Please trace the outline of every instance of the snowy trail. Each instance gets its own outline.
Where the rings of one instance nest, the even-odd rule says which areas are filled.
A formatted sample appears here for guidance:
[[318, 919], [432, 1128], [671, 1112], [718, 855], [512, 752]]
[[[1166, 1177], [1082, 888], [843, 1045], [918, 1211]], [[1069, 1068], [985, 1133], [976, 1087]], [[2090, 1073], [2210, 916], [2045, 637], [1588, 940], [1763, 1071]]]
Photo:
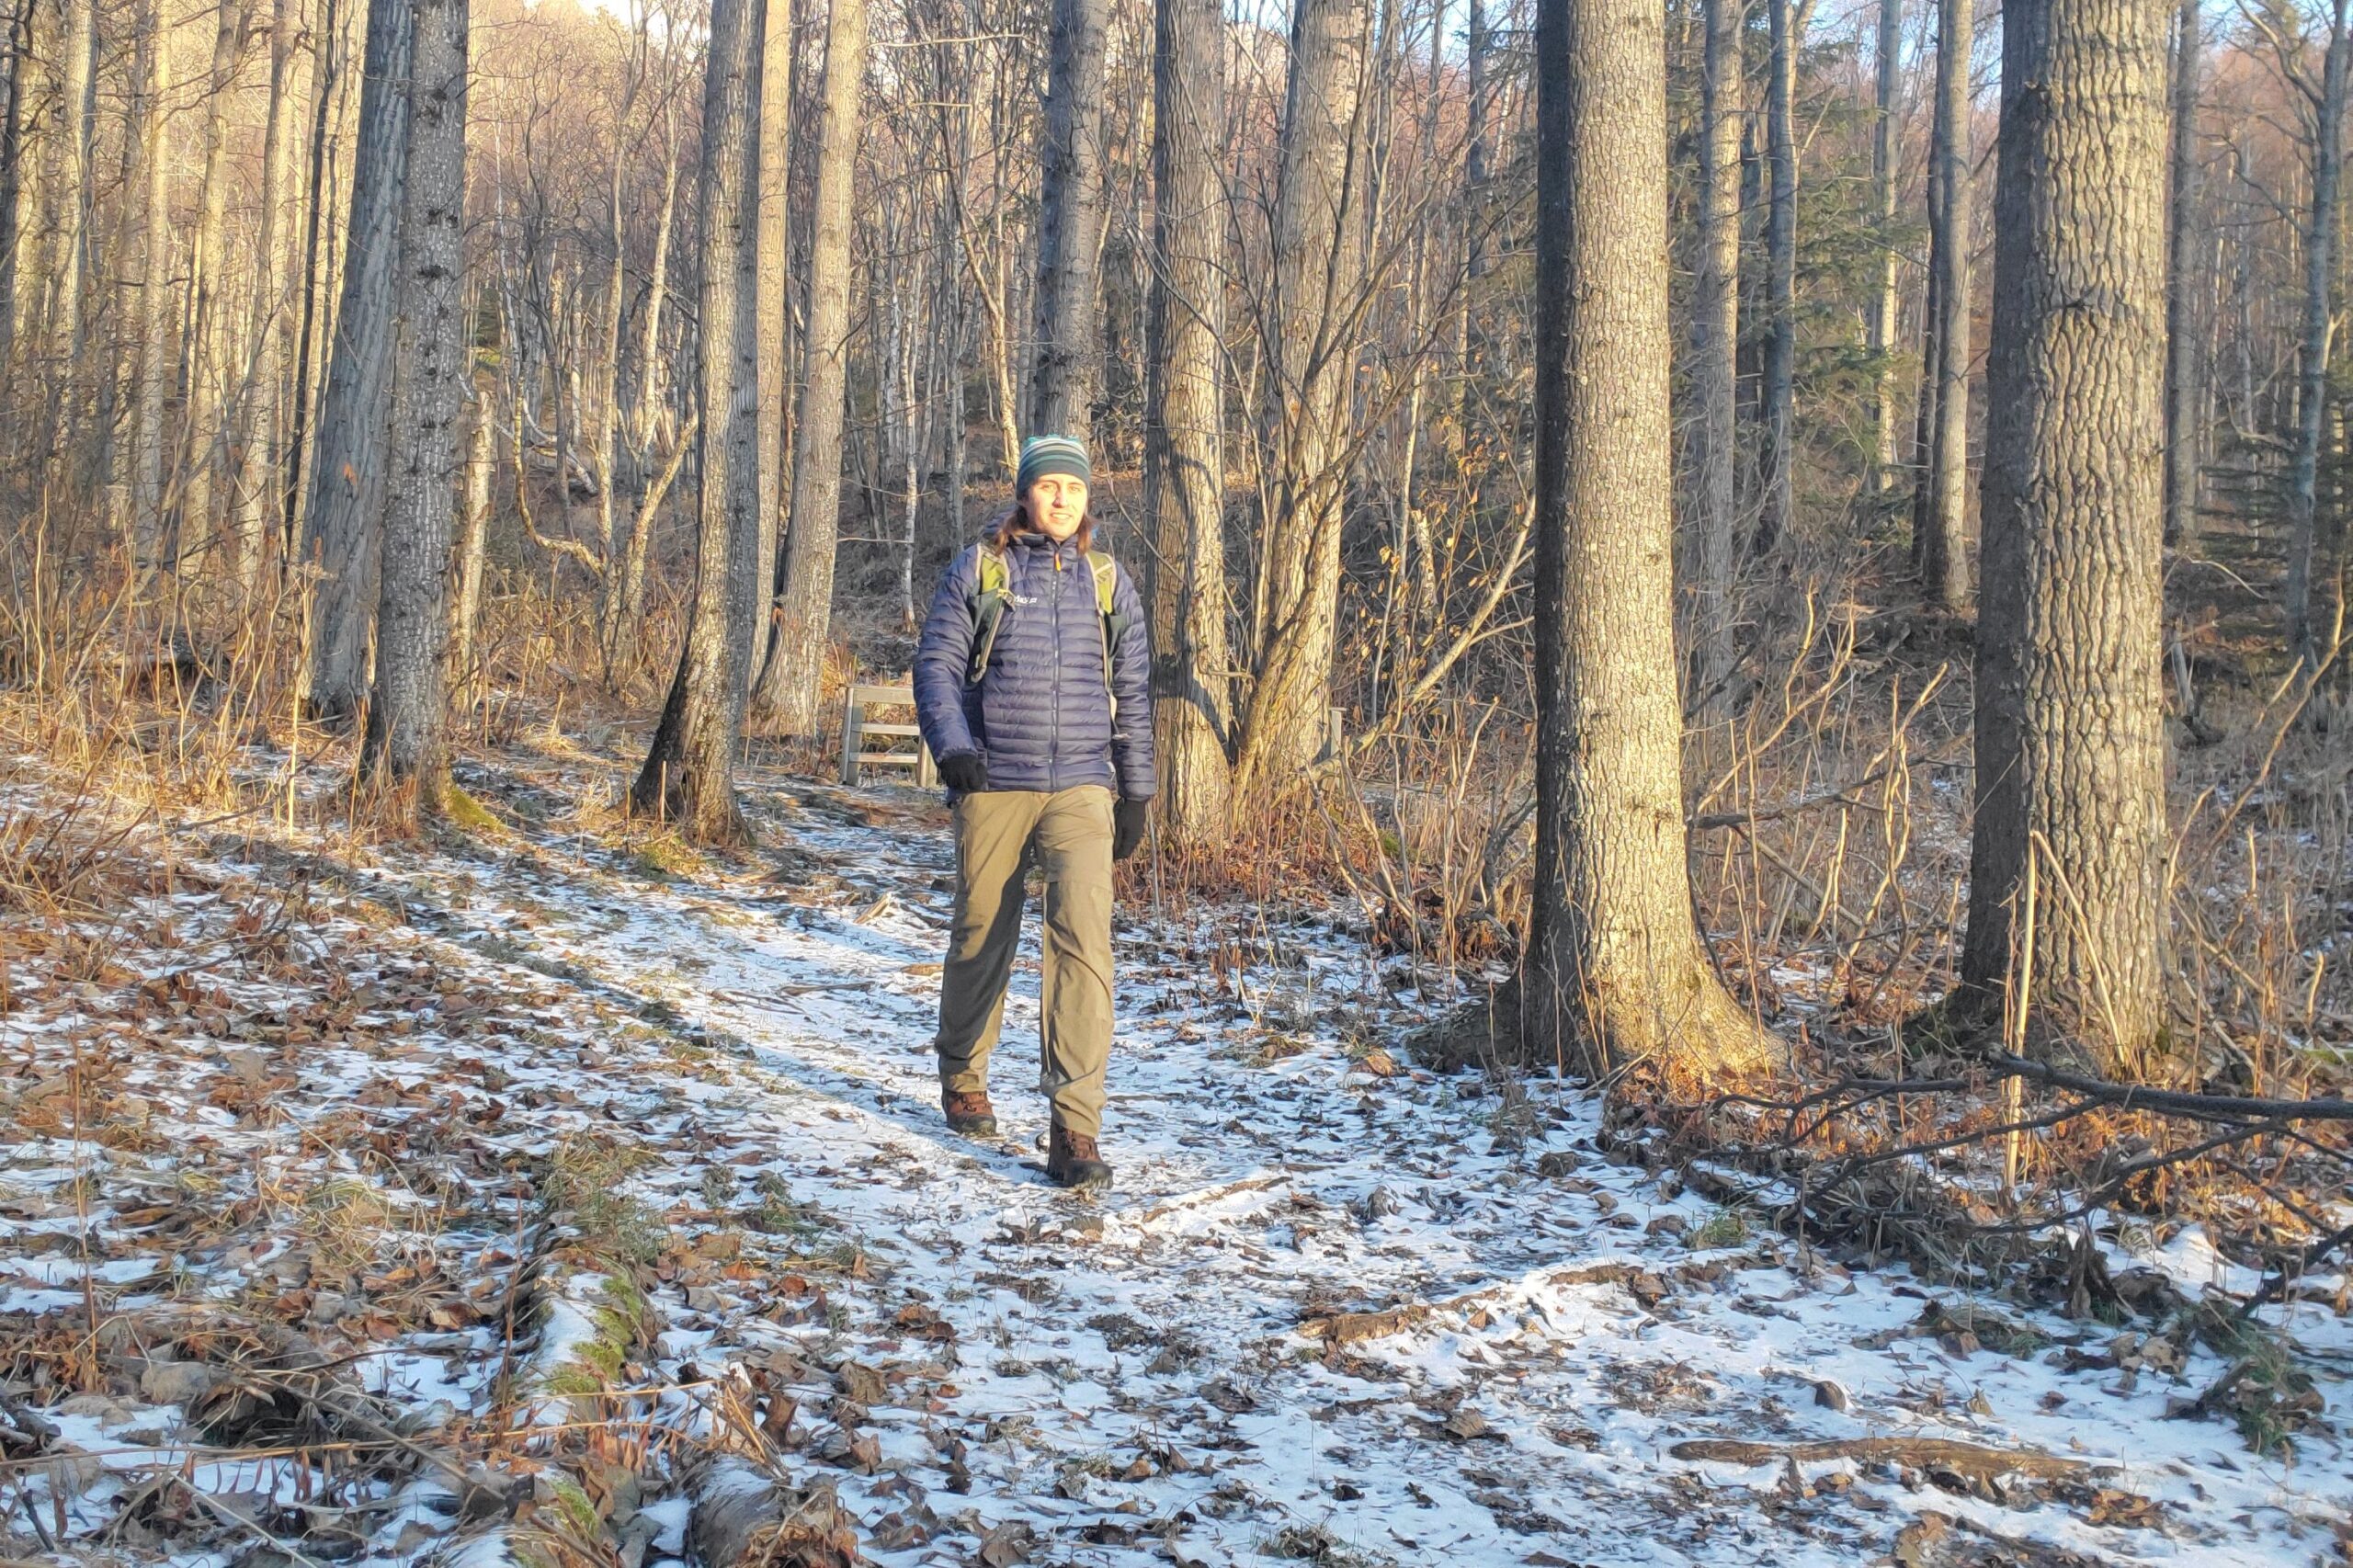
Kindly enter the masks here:
[[[460, 848], [346, 857], [325, 843], [216, 846], [212, 892], [176, 892], [96, 932], [134, 971], [112, 977], [72, 944], [18, 973], [17, 1012], [0, 1015], [15, 1108], [47, 1130], [0, 1142], [0, 1327], [66, 1357], [79, 1342], [87, 1277], [126, 1323], [193, 1325], [174, 1350], [113, 1349], [132, 1384], [47, 1405], [78, 1459], [29, 1472], [73, 1529], [137, 1512], [122, 1561], [233, 1568], [262, 1524], [189, 1551], [138, 1489], [178, 1467], [248, 1517], [348, 1531], [359, 1562], [502, 1564], [511, 1545], [455, 1470], [347, 1483], [331, 1518], [310, 1503], [318, 1474], [261, 1471], [200, 1447], [229, 1377], [201, 1362], [292, 1328], [359, 1369], [367, 1395], [461, 1447], [515, 1373], [535, 1420], [597, 1419], [576, 1388], [620, 1389], [639, 1429], [707, 1426], [712, 1380], [797, 1402], [771, 1455], [799, 1482], [834, 1484], [876, 1563], [1222, 1563], [1667, 1565], [2273, 1563], [2324, 1561], [2353, 1506], [2352, 1402], [2337, 1375], [2293, 1465], [2254, 1456], [2224, 1421], [2165, 1418], [2225, 1368], [2201, 1347], [2120, 1369], [2110, 1328], [1999, 1307], [2034, 1343], [1923, 1330], [1959, 1293], [1896, 1267], [1848, 1273], [1637, 1166], [1608, 1162], [1596, 1103], [1573, 1086], [1431, 1077], [1391, 1060], [1407, 979], [1325, 919], [1210, 909], [1167, 923], [1122, 916], [1120, 1017], [1104, 1141], [1120, 1184], [1101, 1204], [1054, 1190], [1041, 1173], [1034, 911], [993, 1076], [1005, 1139], [985, 1145], [945, 1133], [929, 1051], [951, 849], [935, 801], [756, 775], [749, 799], [779, 861], [665, 870], [642, 845], [531, 827], [581, 790], [568, 762], [563, 778], [472, 775], [466, 784], [519, 826]], [[2069, 1481], [1995, 1484], [1866, 1460], [1745, 1464], [1675, 1458], [1693, 1439], [1773, 1443], [1939, 1437], [2081, 1461]], [[321, 879], [302, 937], [270, 971], [167, 980], [290, 873]], [[631, 1568], [686, 1561], [688, 1503], [597, 1487], [596, 1508]], [[532, 1175], [608, 1143], [626, 1152], [601, 1190], [561, 1197], [554, 1241], [523, 1244]], [[2346, 1319], [2308, 1301], [2273, 1313], [2330, 1368], [2353, 1362]], [[2192, 1292], [2222, 1273], [2190, 1233], [2148, 1257]], [[634, 1249], [643, 1312], [598, 1283], [598, 1248]], [[546, 1307], [517, 1370], [498, 1325], [515, 1299]], [[627, 1346], [596, 1345], [617, 1305], [640, 1326]], [[560, 1461], [588, 1479], [610, 1453], [574, 1446]], [[1334, 1312], [1398, 1313], [1303, 1333]]]
[[[1120, 1188], [1101, 1209], [1048, 1187], [1040, 1170], [1034, 913], [994, 1074], [1006, 1142], [983, 1147], [939, 1127], [928, 1045], [951, 852], [938, 812], [910, 805], [874, 827], [793, 823], [842, 883], [814, 906], [756, 887], [617, 884], [601, 851], [551, 846], [528, 903], [538, 927], [513, 941], [647, 1001], [742, 1053], [728, 1086], [691, 1085], [698, 1120], [888, 1259], [888, 1296], [919, 1299], [953, 1325], [961, 1355], [936, 1409], [870, 1413], [912, 1458], [923, 1430], [965, 1432], [972, 1503], [985, 1524], [1020, 1517], [1081, 1562], [1153, 1559], [1121, 1522], [1186, 1521], [1169, 1538], [1182, 1562], [1284, 1555], [1371, 1562], [1836, 1563], [1884, 1551], [1903, 1517], [1921, 1506], [2111, 1561], [2267, 1562], [2351, 1497], [2343, 1447], [2324, 1437], [2294, 1472], [2252, 1458], [2222, 1426], [2154, 1420], [2221, 1366], [2111, 1392], [2116, 1377], [1900, 1337], [1930, 1293], [1898, 1268], [1851, 1278], [1834, 1265], [1801, 1279], [1779, 1240], [1694, 1251], [1712, 1207], [1597, 1156], [1595, 1107], [1576, 1092], [1536, 1086], [1516, 1119], [1474, 1081], [1369, 1072], [1340, 1040], [1398, 1017], [1360, 950], [1328, 929], [1122, 928], [1120, 1015], [1105, 1137]], [[1868, 1476], [1796, 1494], [1779, 1471], [1689, 1465], [1665, 1456], [1674, 1442], [1707, 1437], [1779, 1441], [1892, 1435], [2030, 1446], [2117, 1468], [2097, 1484], [2157, 1499], [2172, 1530], [2094, 1528], [2063, 1506], [2018, 1507]], [[1296, 1328], [1312, 1311], [1443, 1301], [1475, 1291], [1478, 1304], [1329, 1355]], [[1650, 1271], [1648, 1278], [1551, 1279], [1616, 1262]], [[1211, 955], [1235, 935], [1255, 960], [1227, 974]], [[476, 909], [500, 904], [506, 874], [477, 884]], [[1816, 1403], [1821, 1381], [1846, 1391], [1843, 1411]], [[2078, 1324], [2038, 1324], [2055, 1340], [2085, 1338]], [[935, 1546], [907, 1562], [962, 1560]]]

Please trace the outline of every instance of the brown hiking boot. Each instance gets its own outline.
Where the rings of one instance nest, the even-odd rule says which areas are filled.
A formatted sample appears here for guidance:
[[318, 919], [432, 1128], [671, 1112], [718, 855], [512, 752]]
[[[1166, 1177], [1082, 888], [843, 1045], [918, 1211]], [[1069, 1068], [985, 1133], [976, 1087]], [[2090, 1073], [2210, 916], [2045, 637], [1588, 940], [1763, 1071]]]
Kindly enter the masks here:
[[963, 1093], [943, 1091], [942, 1103], [948, 1127], [954, 1133], [972, 1137], [995, 1138], [999, 1132], [992, 1104], [985, 1091]]
[[1101, 1159], [1096, 1138], [1073, 1132], [1057, 1124], [1051, 1131], [1047, 1170], [1051, 1179], [1062, 1187], [1082, 1191], [1108, 1189], [1113, 1180], [1113, 1169]]

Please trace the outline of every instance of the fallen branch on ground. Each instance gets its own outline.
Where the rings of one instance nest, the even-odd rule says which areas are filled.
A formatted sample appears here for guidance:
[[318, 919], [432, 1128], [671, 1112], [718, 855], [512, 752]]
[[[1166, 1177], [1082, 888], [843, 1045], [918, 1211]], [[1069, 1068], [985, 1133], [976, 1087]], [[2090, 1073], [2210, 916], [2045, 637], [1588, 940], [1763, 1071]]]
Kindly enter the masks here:
[[2023, 1474], [2043, 1480], [2079, 1475], [2093, 1468], [2085, 1462], [2030, 1449], [2001, 1449], [1949, 1439], [1885, 1437], [1800, 1442], [1787, 1445], [1717, 1439], [1696, 1439], [1676, 1444], [1669, 1451], [1672, 1458], [1696, 1461], [1759, 1465], [1794, 1460], [1800, 1464], [1840, 1460], [1903, 1465], [1916, 1470], [1946, 1470], [1973, 1480], [1991, 1481], [2006, 1474]]

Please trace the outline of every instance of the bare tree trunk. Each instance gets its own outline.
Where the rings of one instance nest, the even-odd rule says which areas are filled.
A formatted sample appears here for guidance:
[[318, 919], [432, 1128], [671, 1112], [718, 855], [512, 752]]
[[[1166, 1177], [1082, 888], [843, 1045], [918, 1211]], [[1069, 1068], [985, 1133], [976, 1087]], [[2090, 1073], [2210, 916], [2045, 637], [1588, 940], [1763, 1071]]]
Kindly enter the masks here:
[[1774, 548], [1794, 524], [1794, 411], [1797, 156], [1793, 116], [1798, 25], [1792, 0], [1767, 0], [1771, 40], [1767, 102], [1767, 139], [1771, 187], [1767, 228], [1767, 330], [1761, 392], [1764, 452], [1762, 504], [1752, 548], [1759, 555]]
[[267, 553], [273, 506], [276, 436], [285, 345], [285, 311], [288, 274], [284, 256], [288, 162], [291, 148], [291, 87], [289, 76], [295, 30], [292, 0], [272, 0], [268, 89], [264, 136], [260, 219], [254, 300], [255, 343], [243, 395], [239, 400], [232, 449], [237, 476], [233, 496], [234, 579], [246, 594], [258, 588]]
[[449, 554], [460, 462], [460, 423], [468, 383], [462, 278], [469, 0], [410, 0], [414, 45], [407, 87], [411, 111], [399, 207], [398, 319], [392, 397], [390, 472], [384, 517], [377, 665], [361, 759], [361, 775], [413, 786], [420, 812], [438, 812], [448, 789], [446, 645]]
[[452, 691], [461, 690], [477, 679], [476, 649], [482, 586], [495, 470], [494, 379], [479, 373], [474, 376], [463, 476], [463, 501], [458, 516], [458, 533], [452, 552], [452, 585], [449, 666]]
[[1736, 660], [1735, 642], [1727, 597], [1733, 565], [1738, 505], [1737, 376], [1743, 107], [1742, 0], [1706, 0], [1701, 114], [1699, 271], [1692, 309], [1692, 394], [1699, 404], [1691, 438], [1697, 505], [1685, 551], [1691, 674], [1694, 691], [1707, 700], [1716, 700]]
[[[15, 0], [8, 30], [5, 113], [0, 113], [0, 377], [7, 374], [14, 356], [23, 281], [19, 263], [26, 114], [29, 74], [33, 69], [33, 21], [39, 0]], [[6, 403], [0, 400], [0, 413], [6, 412]]]
[[1971, 586], [1967, 548], [1968, 373], [1972, 357], [1968, 253], [1971, 221], [1969, 201], [1970, 133], [1969, 60], [1973, 31], [1972, 0], [1938, 0], [1939, 37], [1932, 155], [1938, 167], [1931, 193], [1939, 206], [1932, 230], [1931, 267], [1935, 276], [1935, 393], [1920, 558], [1924, 587], [1929, 603], [1954, 611], [1967, 605]]
[[2006, 4], [1987, 450], [1982, 483], [1985, 559], [1976, 653], [1975, 811], [1963, 987], [1995, 1005], [2030, 969], [2031, 983], [2009, 1005], [2032, 1008], [2041, 1029], [2080, 1040], [2113, 1070], [2144, 1071], [2165, 1019], [2165, 818], [2161, 684], [2161, 460], [2167, 11], [2137, 0], [2008, 0]]
[[635, 812], [676, 820], [689, 834], [710, 842], [741, 842], [747, 835], [732, 784], [734, 756], [740, 739], [754, 617], [757, 603], [759, 359], [756, 339], [761, 105], [766, 0], [718, 0], [712, 10], [703, 106], [703, 146], [700, 174], [702, 250], [698, 301], [698, 358], [704, 420], [700, 449], [700, 498], [695, 591], [685, 645], [655, 735], [630, 797]]
[[1472, 280], [1484, 276], [1488, 269], [1484, 235], [1485, 200], [1490, 177], [1487, 114], [1488, 109], [1487, 66], [1491, 42], [1485, 0], [1468, 0], [1465, 32], [1466, 101], [1465, 106], [1465, 276]]
[[1229, 828], [1227, 597], [1223, 536], [1222, 362], [1225, 205], [1219, 168], [1225, 118], [1223, 13], [1220, 0], [1160, 0], [1155, 24], [1154, 286], [1149, 302], [1144, 467], [1145, 507], [1154, 537], [1152, 572], [1156, 744], [1164, 822], [1179, 846], [1218, 842]]
[[1878, 300], [1870, 320], [1870, 350], [1876, 366], [1873, 399], [1874, 439], [1868, 487], [1872, 495], [1883, 495], [1892, 487], [1897, 462], [1897, 399], [1894, 351], [1898, 314], [1898, 256], [1894, 237], [1897, 214], [1896, 169], [1900, 124], [1897, 111], [1901, 80], [1901, 32], [1904, 0], [1881, 0], [1878, 16], [1873, 140], [1873, 201], [1880, 230], [1881, 256]]
[[404, 86], [410, 72], [413, 19], [408, 0], [369, 0], [343, 280], [326, 371], [303, 541], [303, 558], [324, 573], [313, 599], [309, 708], [313, 717], [332, 724], [348, 723], [359, 712], [369, 685], [368, 658], [379, 568], [389, 427], [401, 199], [408, 144], [409, 101]]
[[2316, 670], [2322, 654], [2315, 642], [2312, 608], [2317, 513], [2318, 473], [2324, 444], [2332, 335], [2331, 293], [2342, 164], [2342, 126], [2347, 107], [2348, 0], [2334, 0], [2320, 99], [2316, 105], [2310, 216], [2303, 238], [2305, 285], [2298, 388], [2298, 435], [2291, 476], [2289, 543], [2283, 605], [2287, 650], [2307, 670]]
[[[624, 176], [631, 147], [629, 122], [647, 80], [651, 15], [639, 11], [625, 89], [615, 116], [607, 184], [608, 241], [611, 254], [589, 358], [590, 385], [584, 400], [585, 437], [597, 483], [598, 586], [597, 635], [603, 678], [609, 688], [615, 681], [624, 638], [620, 624], [626, 601], [624, 562], [630, 546], [630, 526], [622, 523], [622, 414], [620, 396], [620, 342], [627, 306], [627, 240]], [[665, 225], [666, 231], [668, 195], [665, 191]]]
[[238, 63], [244, 0], [219, 0], [207, 108], [202, 203], [190, 256], [192, 296], [185, 354], [189, 369], [182, 445], [185, 468], [181, 488], [182, 538], [212, 541], [215, 518], [214, 483], [227, 443], [224, 418], [229, 395], [230, 355], [225, 305], [229, 280], [224, 247], [229, 175], [226, 164], [231, 92]]
[[1245, 798], [1264, 798], [1303, 778], [1324, 744], [1336, 640], [1342, 520], [1350, 449], [1348, 428], [1362, 279], [1363, 119], [1369, 68], [1369, 10], [1361, 0], [1299, 0], [1294, 22], [1274, 227], [1274, 334], [1266, 346], [1278, 472], [1265, 540], [1256, 676], [1239, 739], [1233, 788]]
[[169, 214], [169, 172], [165, 108], [171, 89], [169, 38], [163, 0], [145, 0], [140, 24], [144, 36], [146, 78], [140, 106], [144, 182], [143, 267], [140, 302], [140, 360], [133, 414], [131, 507], [134, 567], [142, 576], [159, 563], [165, 537], [165, 412], [174, 369], [170, 335], [171, 270], [175, 249]]
[[[789, 207], [795, 28], [793, 0], [767, 0], [765, 27], [759, 157], [758, 267], [756, 308], [762, 405], [758, 432], [759, 533], [756, 576], [764, 598], [755, 635], [767, 628], [780, 583], [777, 574], [785, 528], [785, 469], [787, 428], [790, 422], [791, 386], [789, 371]], [[765, 648], [766, 635], [758, 635], [756, 645]]]
[[1767, 1064], [1770, 1040], [1718, 983], [1693, 925], [1686, 866], [1670, 558], [1672, 530], [1665, 94], [1663, 13], [1592, 0], [1540, 0], [1537, 26], [1538, 163], [1536, 392], [1537, 840], [1531, 933], [1521, 993], [1524, 1046], [1535, 1059], [1575, 1064], [1593, 1076], [1646, 1058], [1673, 1078], [1717, 1083]]
[[322, 239], [329, 200], [328, 133], [345, 57], [338, 0], [324, 0], [323, 22], [313, 48], [313, 112], [305, 188], [307, 198], [300, 278], [302, 303], [296, 344], [297, 356], [281, 503], [281, 533], [285, 564], [296, 559], [296, 540], [301, 536], [313, 410], [311, 393], [316, 359], [320, 356], [318, 306], [329, 281], [321, 267]]
[[2197, 507], [2201, 437], [2200, 410], [2202, 404], [2196, 308], [2199, 271], [2197, 118], [2200, 71], [2201, 27], [2199, 0], [2180, 0], [2177, 14], [2173, 75], [2167, 292], [2166, 308], [2167, 356], [2165, 421], [2165, 542], [2184, 551], [2195, 548], [2198, 533]]
[[1038, 238], [1039, 260], [1034, 295], [1034, 346], [1027, 409], [1029, 434], [1064, 433], [1085, 440], [1088, 433], [1098, 309], [1097, 250], [1104, 182], [1104, 155], [1101, 142], [1102, 97], [1108, 12], [1107, 0], [1054, 0]]
[[586, 441], [597, 483], [597, 556], [601, 565], [597, 590], [597, 638], [605, 681], [609, 687], [615, 678], [622, 602], [622, 558], [627, 552], [618, 519], [619, 450], [621, 425], [619, 400], [619, 362], [622, 323], [626, 308], [626, 241], [623, 176], [629, 145], [627, 113], [638, 85], [634, 77], [614, 125], [612, 154], [608, 172], [608, 240], [611, 252], [590, 358], [591, 385], [585, 397]]
[[[650, 456], [660, 398], [660, 335], [678, 186], [678, 159], [674, 155], [667, 160], [663, 199], [657, 222], [654, 253], [648, 280], [648, 301], [639, 356], [639, 382], [636, 398], [634, 444], [641, 454]], [[610, 661], [615, 669], [632, 668], [637, 663], [639, 635], [645, 614], [646, 578], [654, 523], [669, 485], [682, 461], [690, 433], [682, 431], [664, 475], [637, 498], [622, 554], [621, 612], [616, 626]]]
[[867, 0], [833, 0], [829, 24], [810, 256], [803, 383], [795, 427], [791, 500], [782, 597], [755, 704], [758, 713], [788, 736], [812, 734], [817, 724], [817, 701], [829, 633], [837, 539], [848, 347], [851, 210], [867, 45]]
[[51, 233], [48, 270], [51, 289], [49, 326], [51, 363], [50, 450], [62, 459], [77, 426], [84, 377], [79, 369], [84, 349], [84, 293], [89, 268], [89, 235], [96, 183], [93, 155], [96, 0], [63, 0], [65, 29], [62, 43], [60, 124], [56, 127], [51, 176], [58, 195], [57, 223]]
[[60, 49], [53, 10], [40, 0], [23, 0], [23, 50], [17, 75], [22, 140], [12, 267], [17, 282], [18, 331], [15, 339], [19, 358], [7, 367], [12, 377], [22, 378], [8, 388], [13, 400], [29, 392], [32, 406], [18, 408], [18, 429], [34, 434], [34, 454], [50, 431], [45, 411], [37, 406], [47, 384], [46, 237], [55, 229], [52, 197], [54, 182], [44, 165], [42, 131], [56, 121], [57, 85], [54, 68]]

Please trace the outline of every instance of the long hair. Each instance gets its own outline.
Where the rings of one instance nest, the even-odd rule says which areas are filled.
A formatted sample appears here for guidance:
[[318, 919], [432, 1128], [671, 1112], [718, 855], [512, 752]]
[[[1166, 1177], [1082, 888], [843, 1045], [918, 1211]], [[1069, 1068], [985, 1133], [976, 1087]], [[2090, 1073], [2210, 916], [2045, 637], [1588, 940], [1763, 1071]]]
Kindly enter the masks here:
[[[1009, 548], [1017, 535], [1027, 532], [1040, 532], [1030, 513], [1027, 497], [1016, 499], [984, 531], [984, 540], [992, 548], [1002, 551]], [[1089, 551], [1097, 522], [1090, 504], [1071, 540], [1082, 555]]]

